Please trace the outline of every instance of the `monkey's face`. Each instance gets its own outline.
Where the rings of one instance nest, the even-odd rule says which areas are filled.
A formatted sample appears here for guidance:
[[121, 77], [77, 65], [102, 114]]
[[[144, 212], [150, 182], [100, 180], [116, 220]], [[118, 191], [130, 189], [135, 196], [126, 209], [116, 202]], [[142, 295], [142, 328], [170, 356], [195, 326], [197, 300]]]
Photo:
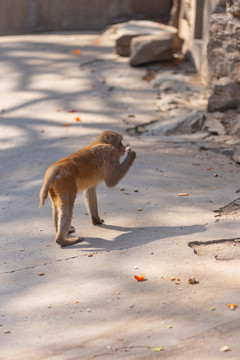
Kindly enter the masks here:
[[122, 136], [114, 132], [104, 132], [103, 135], [104, 142], [113, 145], [119, 152], [120, 156], [123, 156], [125, 153], [125, 147], [122, 143]]
[[122, 137], [121, 135], [118, 135], [118, 139], [116, 139], [116, 143], [119, 150], [121, 156], [123, 156], [125, 153], [125, 147], [122, 143], [123, 138]]

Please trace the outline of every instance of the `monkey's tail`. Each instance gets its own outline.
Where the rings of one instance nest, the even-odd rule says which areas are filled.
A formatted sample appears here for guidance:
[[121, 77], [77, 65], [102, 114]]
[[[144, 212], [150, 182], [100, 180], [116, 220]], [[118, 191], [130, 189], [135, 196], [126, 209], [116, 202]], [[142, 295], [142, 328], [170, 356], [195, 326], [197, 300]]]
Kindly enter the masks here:
[[45, 176], [43, 185], [40, 191], [40, 201], [39, 208], [43, 206], [48, 196], [48, 191], [51, 184], [52, 183], [55, 176], [58, 175], [60, 169], [59, 166], [54, 166], [47, 170], [47, 171]]

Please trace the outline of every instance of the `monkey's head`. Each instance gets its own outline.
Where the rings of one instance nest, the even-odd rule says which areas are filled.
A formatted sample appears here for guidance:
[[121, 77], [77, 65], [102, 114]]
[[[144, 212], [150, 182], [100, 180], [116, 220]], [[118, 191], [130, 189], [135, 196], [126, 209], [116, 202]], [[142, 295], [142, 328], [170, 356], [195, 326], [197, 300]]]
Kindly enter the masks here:
[[122, 141], [123, 137], [119, 134], [115, 132], [109, 131], [105, 131], [100, 135], [98, 136], [97, 140], [103, 143], [105, 143], [114, 146], [119, 152], [121, 156], [125, 154], [125, 147], [122, 143]]

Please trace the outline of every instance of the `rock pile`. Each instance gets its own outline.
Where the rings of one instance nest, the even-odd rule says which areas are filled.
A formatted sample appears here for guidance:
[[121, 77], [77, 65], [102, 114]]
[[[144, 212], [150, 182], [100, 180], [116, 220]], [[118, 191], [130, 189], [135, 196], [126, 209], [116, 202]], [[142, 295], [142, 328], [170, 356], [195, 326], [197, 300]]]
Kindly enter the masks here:
[[132, 66], [136, 66], [148, 63], [173, 59], [173, 55], [180, 49], [181, 43], [179, 38], [177, 29], [174, 27], [151, 21], [135, 21], [135, 20], [113, 26], [114, 37], [116, 42], [116, 52], [121, 56], [130, 56], [130, 63]]

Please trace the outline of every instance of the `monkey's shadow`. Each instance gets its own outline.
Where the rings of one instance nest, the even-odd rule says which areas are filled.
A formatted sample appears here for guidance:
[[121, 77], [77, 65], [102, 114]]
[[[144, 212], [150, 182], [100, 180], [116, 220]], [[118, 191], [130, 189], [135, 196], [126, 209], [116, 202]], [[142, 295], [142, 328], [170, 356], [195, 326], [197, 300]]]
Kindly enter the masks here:
[[[84, 251], [105, 251], [120, 250], [132, 248], [147, 244], [156, 241], [161, 240], [165, 238], [170, 238], [189, 235], [202, 232], [206, 230], [204, 225], [179, 226], [171, 227], [164, 226], [142, 227], [126, 227], [110, 225], [104, 224], [100, 226], [105, 229], [113, 230], [121, 232], [120, 236], [116, 236], [113, 240], [107, 240], [100, 238], [86, 238], [80, 243], [71, 246], [71, 248], [78, 248]], [[62, 249], [69, 249], [69, 246]]]

